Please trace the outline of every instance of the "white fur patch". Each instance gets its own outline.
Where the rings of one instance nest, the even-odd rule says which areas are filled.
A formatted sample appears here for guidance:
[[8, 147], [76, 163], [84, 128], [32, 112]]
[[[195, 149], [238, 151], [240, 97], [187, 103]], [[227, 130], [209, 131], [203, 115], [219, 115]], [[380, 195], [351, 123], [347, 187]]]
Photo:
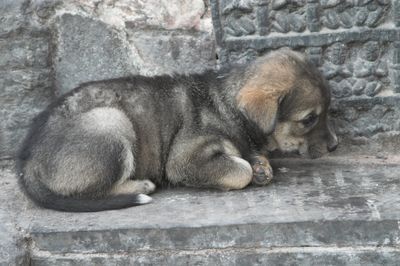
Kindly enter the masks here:
[[114, 136], [118, 135], [123, 136], [129, 140], [135, 140], [135, 135], [132, 124], [127, 116], [121, 111], [115, 108], [105, 107], [98, 107], [100, 108], [95, 108], [81, 115], [81, 123], [84, 128], [92, 132], [109, 132]]
[[244, 169], [250, 171], [248, 172], [252, 173], [252, 168], [250, 164], [250, 163], [243, 159], [239, 157], [235, 156], [230, 156], [230, 158], [231, 158], [236, 162], [243, 166]]
[[219, 180], [221, 188], [226, 190], [237, 189], [241, 189], [245, 187], [251, 182], [252, 176], [252, 168], [248, 162], [241, 158], [236, 156], [229, 156], [235, 164], [233, 167], [236, 170], [224, 176]]
[[137, 203], [142, 204], [147, 204], [151, 202], [152, 202], [152, 198], [150, 196], [143, 194], [138, 194], [137, 197], [137, 201], [138, 199]]
[[121, 177], [118, 182], [120, 184], [121, 184], [127, 180], [134, 174], [135, 168], [135, 163], [133, 155], [128, 143], [124, 143], [124, 148], [126, 155], [126, 156], [123, 161], [124, 166], [123, 169], [123, 173]]

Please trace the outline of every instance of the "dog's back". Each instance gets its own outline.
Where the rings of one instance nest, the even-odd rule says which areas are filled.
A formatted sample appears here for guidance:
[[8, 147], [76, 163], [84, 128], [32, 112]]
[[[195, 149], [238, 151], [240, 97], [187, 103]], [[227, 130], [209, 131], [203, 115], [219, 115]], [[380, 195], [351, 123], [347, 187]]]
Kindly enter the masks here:
[[[36, 118], [19, 154], [18, 163], [20, 174], [20, 182], [29, 196], [40, 205], [49, 208], [68, 211], [95, 211], [120, 208], [147, 203], [152, 199], [145, 195], [154, 189], [154, 185], [146, 181], [139, 183], [141, 179], [149, 179], [159, 183], [163, 182], [165, 167], [170, 147], [179, 131], [188, 126], [193, 130], [205, 123], [213, 123], [229, 133], [229, 129], [221, 126], [221, 118], [215, 115], [215, 105], [209, 91], [214, 86], [214, 93], [218, 93], [218, 86], [214, 83], [216, 75], [212, 72], [201, 75], [169, 77], [163, 76], [150, 78], [140, 77], [132, 77], [85, 84], [60, 98]], [[134, 175], [139, 181], [132, 183], [130, 178]]]

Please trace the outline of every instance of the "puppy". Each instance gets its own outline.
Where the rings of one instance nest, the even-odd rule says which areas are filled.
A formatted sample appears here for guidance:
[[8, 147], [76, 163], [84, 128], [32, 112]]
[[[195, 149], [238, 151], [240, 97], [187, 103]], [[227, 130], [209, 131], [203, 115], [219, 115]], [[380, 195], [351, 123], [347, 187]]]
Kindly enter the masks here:
[[328, 123], [327, 113], [330, 102], [330, 91], [320, 73], [300, 54], [284, 48], [263, 56], [247, 66], [236, 67], [228, 71], [216, 72], [210, 71], [203, 74], [149, 77], [135, 76], [84, 84], [58, 99], [36, 118], [19, 154], [18, 164], [21, 185], [32, 199], [41, 206], [62, 211], [85, 212], [115, 209], [148, 203], [152, 199], [147, 195], [155, 190], [155, 185], [170, 184], [197, 187], [209, 187], [224, 190], [242, 189], [251, 183], [258, 185], [268, 184], [274, 175], [264, 151], [298, 152], [302, 155], [316, 158], [337, 147], [337, 138]]

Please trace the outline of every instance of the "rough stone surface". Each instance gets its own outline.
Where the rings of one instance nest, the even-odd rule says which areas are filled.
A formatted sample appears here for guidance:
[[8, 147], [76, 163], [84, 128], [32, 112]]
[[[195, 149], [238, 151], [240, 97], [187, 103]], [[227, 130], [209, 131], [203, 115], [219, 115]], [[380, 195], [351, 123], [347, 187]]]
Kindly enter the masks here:
[[26, 5], [26, 0], [2, 0], [0, 7], [0, 20], [1, 24], [0, 31], [0, 37], [6, 36], [18, 30], [23, 27], [25, 21], [25, 17], [22, 11], [24, 8], [25, 3]]
[[21, 210], [21, 203], [23, 206], [26, 202], [16, 186], [16, 179], [13, 171], [9, 164], [2, 161], [0, 161], [0, 187], [1, 191], [0, 196], [0, 201], [2, 202], [0, 210], [0, 265], [28, 265], [29, 258], [26, 247], [26, 243], [24, 240], [25, 235], [23, 230], [17, 222], [17, 217]]
[[189, 189], [165, 189], [154, 194], [152, 204], [120, 210], [92, 213], [73, 214], [41, 209], [30, 203], [18, 189], [13, 171], [8, 168], [2, 168], [1, 179], [2, 201], [6, 203], [0, 211], [3, 220], [11, 240], [1, 241], [2, 245], [11, 248], [12, 244], [19, 243], [19, 248], [9, 251], [8, 261], [29, 258], [31, 265], [69, 265], [130, 264], [147, 265], [152, 264], [179, 265], [196, 262], [202, 265], [255, 265], [296, 263], [302, 265], [361, 265], [366, 263], [370, 265], [395, 265], [400, 258], [399, 201], [398, 193], [400, 186], [398, 175], [400, 170], [398, 157], [380, 156], [381, 160], [371, 157], [331, 157], [314, 160], [274, 160], [273, 165], [276, 175], [275, 181], [267, 187], [250, 187], [240, 191], [225, 192]]
[[3, 55], [0, 59], [0, 68], [6, 68], [16, 69], [32, 67], [40, 68], [44, 68], [48, 66], [49, 62], [48, 49], [48, 40], [41, 38], [30, 38], [29, 42], [27, 42], [27, 36], [20, 36], [15, 38], [0, 39], [0, 53]]
[[33, 259], [32, 265], [50, 266], [51, 265], [119, 265], [224, 265], [228, 266], [233, 265], [245, 266], [260, 265], [302, 265], [306, 266], [315, 265], [315, 266], [322, 265], [387, 265], [393, 266], [398, 265], [399, 251], [395, 249], [380, 248], [352, 249], [352, 250], [337, 248], [316, 248], [264, 249], [238, 250], [234, 249], [230, 250], [209, 250], [198, 252], [185, 251], [179, 252], [158, 252], [140, 253], [129, 255], [96, 255], [90, 256], [67, 255], [55, 256], [49, 259], [39, 258]]
[[334, 103], [332, 107], [331, 116], [336, 124], [337, 132], [341, 137], [341, 144], [335, 154], [352, 153], [367, 153], [372, 154], [382, 152], [398, 153], [398, 148], [400, 144], [400, 121], [398, 118], [400, 114], [400, 107], [399, 105], [400, 99], [399, 95], [388, 97], [376, 97], [370, 98], [366, 97], [354, 98], [346, 100], [339, 100]]
[[141, 66], [138, 73], [146, 76], [159, 74], [190, 73], [198, 73], [208, 69], [215, 68], [215, 58], [214, 39], [207, 33], [197, 33], [189, 35], [177, 32], [161, 34], [158, 32], [152, 33], [140, 31], [138, 32], [130, 32], [128, 41], [139, 56], [134, 58], [140, 58], [137, 64]]
[[145, 1], [135, 0], [106, 0], [96, 1], [90, 0], [88, 1], [76, 0], [74, 1], [69, 1], [63, 4], [63, 9], [69, 12], [83, 12], [104, 22], [117, 28], [132, 27], [143, 29], [178, 30], [187, 30], [208, 31], [212, 30], [212, 25], [208, 8], [208, 1], [198, 0], [149, 0]]
[[55, 47], [54, 65], [56, 86], [59, 90], [59, 93], [65, 93], [84, 82], [103, 79], [107, 79], [129, 75], [134, 66], [133, 61], [129, 57], [128, 47], [126, 47], [118, 36], [118, 33], [102, 22], [97, 21], [77, 15], [63, 14], [57, 20], [55, 24], [57, 39], [53, 40]]
[[6, 155], [13, 156], [15, 151], [25, 134], [25, 130], [28, 126], [32, 118], [47, 105], [52, 94], [50, 87], [50, 71], [47, 69], [23, 69], [19, 70], [8, 70], [0, 71], [0, 87], [4, 88], [0, 92], [0, 103], [1, 101], [0, 115], [2, 122], [0, 132], [0, 155]]
[[48, 32], [43, 28], [33, 26], [30, 22], [32, 17], [29, 11], [29, 5], [28, 1], [6, 1], [1, 1], [0, 8], [0, 95], [0, 118], [1, 122], [0, 131], [0, 158], [8, 158], [13, 157], [25, 133], [30, 120], [49, 103], [54, 93], [51, 87], [51, 79], [50, 36]]
[[60, 93], [65, 93], [83, 82], [101, 79], [112, 78], [134, 74], [150, 75], [178, 73], [188, 73], [199, 72], [215, 67], [215, 48], [210, 14], [204, 1], [198, 0], [150, 1], [127, 0], [113, 1], [106, 0], [102, 1], [76, 1], [66, 2], [59, 6], [53, 20], [49, 20], [56, 33], [56, 38], [52, 41], [55, 48], [55, 54], [53, 62], [55, 70], [55, 81]]

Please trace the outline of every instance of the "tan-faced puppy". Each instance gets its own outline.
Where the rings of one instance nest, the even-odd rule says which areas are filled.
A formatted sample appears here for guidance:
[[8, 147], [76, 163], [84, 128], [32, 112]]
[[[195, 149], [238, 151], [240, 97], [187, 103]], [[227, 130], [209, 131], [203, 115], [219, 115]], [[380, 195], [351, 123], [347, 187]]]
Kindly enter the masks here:
[[64, 211], [96, 211], [121, 208], [147, 203], [152, 199], [145, 195], [154, 191], [156, 185], [168, 184], [200, 187], [211, 187], [225, 190], [245, 188], [251, 182], [262, 186], [272, 180], [272, 170], [266, 157], [265, 149], [299, 153], [311, 157], [318, 157], [337, 146], [337, 138], [328, 125], [327, 114], [331, 95], [320, 73], [301, 54], [283, 49], [261, 57], [251, 64], [219, 72], [208, 71], [204, 74], [148, 77], [135, 76], [124, 78], [87, 83], [58, 99], [36, 118], [19, 154], [20, 183], [31, 198], [41, 206]]
[[[332, 151], [336, 149], [338, 142], [336, 135], [330, 125], [327, 112], [330, 102], [330, 91], [324, 79], [317, 69], [311, 65], [304, 56], [283, 48], [280, 52], [272, 53], [257, 60], [252, 66], [247, 74], [250, 77], [239, 92], [237, 96], [238, 105], [248, 117], [262, 127], [268, 135], [267, 147], [268, 151], [278, 150], [284, 153], [297, 153], [305, 157], [316, 158], [321, 156], [328, 151]], [[268, 165], [266, 158], [262, 158], [263, 164]], [[272, 173], [270, 167], [265, 171]]]

